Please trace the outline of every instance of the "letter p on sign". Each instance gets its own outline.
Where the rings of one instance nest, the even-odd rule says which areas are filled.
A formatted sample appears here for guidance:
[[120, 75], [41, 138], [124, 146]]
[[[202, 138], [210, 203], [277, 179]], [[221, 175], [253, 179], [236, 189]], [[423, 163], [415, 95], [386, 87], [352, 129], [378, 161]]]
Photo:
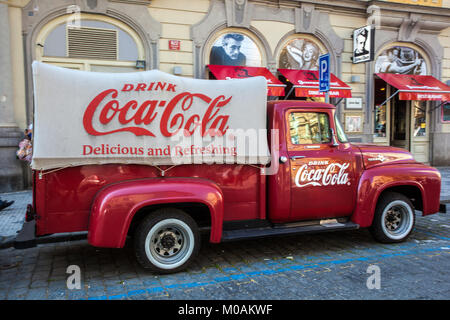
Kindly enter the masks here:
[[329, 54], [324, 54], [319, 57], [319, 91], [321, 92], [325, 92], [329, 91], [330, 83], [330, 58]]

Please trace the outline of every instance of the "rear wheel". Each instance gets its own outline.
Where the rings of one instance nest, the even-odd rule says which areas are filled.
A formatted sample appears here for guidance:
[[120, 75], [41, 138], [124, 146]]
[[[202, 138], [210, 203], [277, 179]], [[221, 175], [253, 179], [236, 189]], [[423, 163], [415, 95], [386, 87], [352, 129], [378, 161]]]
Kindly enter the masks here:
[[191, 217], [181, 210], [173, 208], [164, 208], [156, 211], [144, 219], [136, 230], [134, 246], [136, 256], [138, 261], [144, 268], [163, 273], [174, 273], [186, 268], [197, 254], [200, 246], [200, 239], [197, 224]]
[[372, 225], [370, 230], [375, 239], [384, 243], [392, 243], [401, 242], [407, 239], [413, 228], [415, 221], [414, 207], [409, 199], [402, 194], [392, 192], [384, 194], [379, 200], [376, 209]]

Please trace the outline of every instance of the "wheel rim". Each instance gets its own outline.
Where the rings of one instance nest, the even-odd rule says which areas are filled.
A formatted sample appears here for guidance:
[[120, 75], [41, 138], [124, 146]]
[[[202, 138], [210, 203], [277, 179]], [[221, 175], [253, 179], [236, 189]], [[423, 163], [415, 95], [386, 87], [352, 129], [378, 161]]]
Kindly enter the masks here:
[[194, 236], [192, 231], [188, 225], [181, 220], [173, 219], [167, 219], [157, 223], [152, 227], [147, 235], [145, 242], [145, 249], [148, 259], [156, 266], [163, 269], [173, 269], [185, 263], [192, 254], [194, 246]]
[[384, 209], [382, 217], [382, 224], [383, 230], [386, 235], [392, 239], [397, 240], [401, 239], [407, 236], [411, 230], [413, 225], [413, 212], [410, 206], [406, 202], [399, 200], [397, 200], [392, 202]]

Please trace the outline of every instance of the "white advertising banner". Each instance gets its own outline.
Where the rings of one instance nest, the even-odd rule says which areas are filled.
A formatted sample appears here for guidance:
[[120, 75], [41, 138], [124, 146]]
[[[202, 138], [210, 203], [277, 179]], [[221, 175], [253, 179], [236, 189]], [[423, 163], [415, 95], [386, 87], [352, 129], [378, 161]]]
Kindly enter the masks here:
[[194, 163], [228, 163], [267, 164], [270, 158], [267, 141], [266, 115], [267, 83], [263, 77], [234, 80], [203, 80], [178, 77], [156, 70], [131, 73], [95, 73], [66, 69], [34, 61], [33, 66], [34, 96], [34, 128], [32, 169], [41, 170], [81, 165], [115, 163], [161, 165], [170, 165]]

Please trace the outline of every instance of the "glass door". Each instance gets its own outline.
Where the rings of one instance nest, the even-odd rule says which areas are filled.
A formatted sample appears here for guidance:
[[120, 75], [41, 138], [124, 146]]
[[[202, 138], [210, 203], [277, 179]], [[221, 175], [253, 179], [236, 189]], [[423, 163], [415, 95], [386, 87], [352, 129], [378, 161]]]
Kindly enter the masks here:
[[402, 148], [410, 151], [410, 114], [409, 101], [399, 100], [399, 96], [397, 95], [392, 99], [391, 108], [391, 126], [390, 145], [396, 147]]
[[429, 103], [426, 101], [408, 101], [411, 105], [411, 148], [411, 152], [416, 160], [420, 162], [427, 163], [430, 161], [429, 156], [429, 119], [427, 109], [428, 111]]

